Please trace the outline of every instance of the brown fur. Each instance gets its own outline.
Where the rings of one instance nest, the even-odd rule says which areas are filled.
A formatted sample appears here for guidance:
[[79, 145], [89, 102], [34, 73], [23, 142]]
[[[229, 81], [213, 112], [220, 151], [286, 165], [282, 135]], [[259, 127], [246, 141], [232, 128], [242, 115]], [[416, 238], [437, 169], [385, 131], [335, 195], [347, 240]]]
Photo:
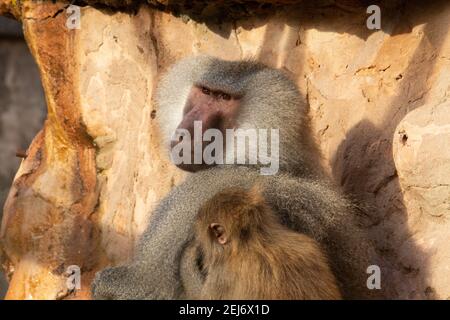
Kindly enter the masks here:
[[[237, 188], [231, 188], [218, 193], [203, 205], [199, 211], [196, 223], [196, 243], [202, 252], [206, 278], [200, 295], [200, 299], [342, 299], [334, 276], [329, 268], [327, 259], [317, 243], [308, 236], [292, 231], [281, 225], [276, 216], [265, 202], [259, 191], [254, 188], [249, 191]], [[211, 224], [221, 225], [221, 239], [227, 242], [220, 245], [219, 237], [211, 228]]]

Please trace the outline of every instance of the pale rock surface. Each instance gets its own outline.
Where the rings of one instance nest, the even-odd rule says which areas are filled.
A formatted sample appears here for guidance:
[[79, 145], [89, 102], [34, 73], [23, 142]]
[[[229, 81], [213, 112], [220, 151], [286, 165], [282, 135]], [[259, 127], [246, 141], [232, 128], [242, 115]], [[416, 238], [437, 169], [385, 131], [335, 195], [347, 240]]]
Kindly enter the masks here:
[[[450, 279], [448, 275], [450, 271], [450, 246], [448, 239], [450, 225], [449, 221], [450, 213], [450, 147], [450, 101], [441, 102], [435, 101], [413, 110], [401, 121], [396, 130], [394, 138], [394, 159], [397, 169], [404, 200], [407, 205], [409, 218], [407, 223], [411, 238], [407, 239], [397, 250], [397, 255], [405, 260], [401, 263], [406, 265], [410, 263], [417, 268], [418, 272], [428, 271], [427, 279], [429, 288], [438, 294], [442, 293], [441, 298], [450, 299], [448, 291], [450, 284]], [[412, 242], [425, 253], [419, 260], [419, 265], [410, 262], [411, 258], [408, 253], [408, 247]]]

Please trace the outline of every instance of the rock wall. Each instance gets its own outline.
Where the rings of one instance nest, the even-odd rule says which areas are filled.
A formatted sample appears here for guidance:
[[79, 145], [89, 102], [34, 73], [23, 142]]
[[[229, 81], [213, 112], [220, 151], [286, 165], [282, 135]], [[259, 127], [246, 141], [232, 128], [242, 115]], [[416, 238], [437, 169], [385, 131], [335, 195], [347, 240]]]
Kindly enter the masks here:
[[[143, 5], [135, 14], [85, 6], [81, 10], [81, 29], [66, 29], [65, 3], [27, 3], [11, 11], [22, 19], [28, 43], [40, 68], [48, 105], [48, 119], [43, 130], [35, 139], [16, 177], [6, 205], [1, 234], [5, 253], [5, 264], [12, 278], [8, 298], [86, 298], [88, 286], [94, 272], [105, 265], [123, 262], [132, 256], [134, 246], [155, 204], [175, 184], [182, 180], [183, 173], [171, 166], [161, 149], [155, 120], [159, 115], [151, 99], [159, 75], [176, 60], [188, 55], [204, 53], [228, 59], [254, 58], [286, 71], [308, 99], [316, 137], [325, 158], [330, 174], [342, 187], [369, 208], [366, 228], [384, 259], [381, 285], [387, 288], [390, 298], [449, 298], [450, 283], [446, 271], [450, 262], [446, 233], [449, 229], [450, 198], [449, 114], [450, 76], [450, 4], [444, 0], [424, 4], [419, 1], [409, 1], [395, 9], [385, 9], [382, 13], [382, 30], [367, 30], [365, 6], [315, 5], [310, 3], [281, 7], [267, 15], [257, 15], [227, 22], [203, 22], [185, 15], [178, 16]], [[81, 266], [83, 289], [79, 292], [68, 292], [64, 272], [72, 263]]]
[[[20, 165], [21, 159], [15, 156], [17, 150], [26, 150], [32, 139], [42, 127], [46, 112], [44, 94], [40, 82], [38, 69], [23, 38], [20, 22], [0, 17], [0, 151], [0, 197], [0, 219], [2, 215], [2, 209], [15, 174]], [[2, 272], [0, 272], [0, 299], [6, 292], [6, 284]]]

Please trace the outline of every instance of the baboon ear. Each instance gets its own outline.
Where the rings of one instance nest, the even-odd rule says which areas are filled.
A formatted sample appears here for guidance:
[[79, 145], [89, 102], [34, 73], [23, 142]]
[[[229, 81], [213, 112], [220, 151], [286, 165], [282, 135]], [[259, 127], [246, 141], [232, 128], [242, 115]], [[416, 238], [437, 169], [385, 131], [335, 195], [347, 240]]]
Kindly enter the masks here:
[[225, 229], [221, 224], [217, 223], [211, 223], [209, 227], [211, 231], [217, 239], [218, 243], [223, 245], [227, 243], [228, 240], [226, 234]]

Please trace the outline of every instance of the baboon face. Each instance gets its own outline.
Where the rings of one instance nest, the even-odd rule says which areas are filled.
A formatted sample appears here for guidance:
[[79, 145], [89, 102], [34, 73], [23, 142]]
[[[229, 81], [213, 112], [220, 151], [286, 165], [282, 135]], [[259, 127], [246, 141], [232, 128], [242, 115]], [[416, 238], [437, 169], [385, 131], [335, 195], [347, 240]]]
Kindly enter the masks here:
[[[236, 125], [236, 121], [240, 104], [240, 98], [233, 94], [211, 88], [206, 85], [199, 84], [193, 86], [187, 99], [183, 112], [183, 116], [181, 122], [177, 125], [177, 130], [182, 129], [186, 130], [190, 133], [191, 139], [191, 146], [194, 146], [195, 139], [197, 138], [194, 132], [194, 123], [201, 122], [202, 134], [209, 129], [214, 129], [219, 130], [224, 137], [227, 129], [234, 129]], [[185, 163], [177, 164], [178, 167], [184, 170], [194, 172], [203, 169], [207, 167], [202, 157], [202, 163], [198, 164], [190, 163]], [[182, 142], [183, 136], [177, 141], [171, 140], [171, 147], [173, 148], [178, 144]], [[202, 146], [202, 153], [209, 142], [207, 141], [199, 141]], [[191, 148], [191, 159], [194, 159], [194, 148]]]

